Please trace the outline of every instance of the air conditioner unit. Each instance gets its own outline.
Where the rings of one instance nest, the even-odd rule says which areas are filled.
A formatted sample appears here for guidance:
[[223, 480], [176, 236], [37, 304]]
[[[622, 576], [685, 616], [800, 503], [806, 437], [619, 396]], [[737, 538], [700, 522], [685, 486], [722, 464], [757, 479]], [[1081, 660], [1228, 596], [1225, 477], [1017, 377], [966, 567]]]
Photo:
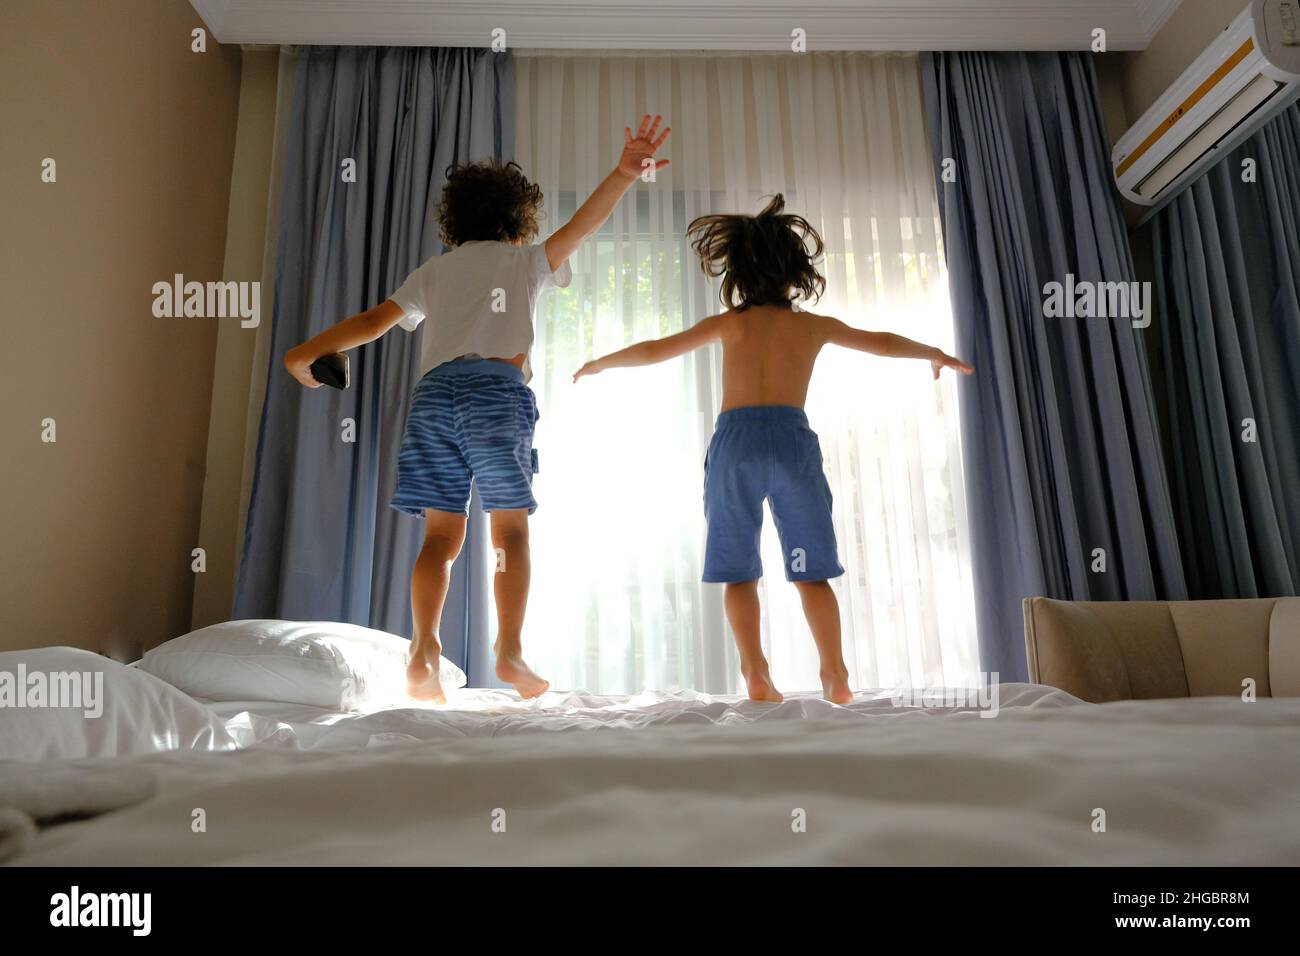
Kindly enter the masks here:
[[1163, 205], [1184, 186], [1300, 96], [1300, 0], [1253, 0], [1116, 144], [1111, 155], [1120, 192], [1133, 202], [1149, 206]]

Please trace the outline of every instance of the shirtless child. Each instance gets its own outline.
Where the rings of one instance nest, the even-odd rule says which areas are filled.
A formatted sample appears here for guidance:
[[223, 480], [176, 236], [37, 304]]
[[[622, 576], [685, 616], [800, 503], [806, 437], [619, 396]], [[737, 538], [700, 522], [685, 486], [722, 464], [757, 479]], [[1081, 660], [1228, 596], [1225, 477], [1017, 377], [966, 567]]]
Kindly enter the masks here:
[[750, 699], [780, 702], [760, 645], [758, 583], [762, 570], [759, 551], [763, 501], [768, 500], [784, 553], [786, 578], [795, 584], [818, 651], [824, 697], [841, 705], [853, 700], [842, 652], [838, 603], [828, 579], [841, 575], [832, 520], [831, 498], [819, 443], [803, 411], [814, 363], [823, 345], [832, 344], [889, 357], [930, 361], [935, 379], [945, 367], [969, 374], [973, 368], [937, 349], [897, 335], [855, 329], [833, 318], [793, 309], [793, 302], [818, 298], [826, 282], [815, 266], [823, 247], [821, 238], [803, 218], [784, 213], [784, 198], [778, 194], [758, 216], [712, 215], [695, 220], [687, 230], [705, 273], [721, 279], [721, 300], [728, 309], [670, 337], [642, 342], [586, 363], [573, 380], [610, 369], [655, 364], [717, 342], [723, 347], [723, 400], [705, 462], [705, 511], [708, 528], [702, 580], [725, 583], [725, 609], [738, 649]]

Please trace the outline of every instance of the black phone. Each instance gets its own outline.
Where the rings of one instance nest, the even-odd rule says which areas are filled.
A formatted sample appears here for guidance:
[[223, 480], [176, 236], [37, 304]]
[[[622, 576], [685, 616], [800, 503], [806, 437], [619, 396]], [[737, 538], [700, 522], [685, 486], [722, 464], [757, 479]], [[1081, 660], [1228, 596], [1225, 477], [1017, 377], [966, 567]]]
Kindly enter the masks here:
[[318, 359], [310, 365], [309, 370], [315, 380], [325, 385], [339, 389], [346, 389], [349, 384], [349, 360], [346, 354], [340, 352], [324, 356]]

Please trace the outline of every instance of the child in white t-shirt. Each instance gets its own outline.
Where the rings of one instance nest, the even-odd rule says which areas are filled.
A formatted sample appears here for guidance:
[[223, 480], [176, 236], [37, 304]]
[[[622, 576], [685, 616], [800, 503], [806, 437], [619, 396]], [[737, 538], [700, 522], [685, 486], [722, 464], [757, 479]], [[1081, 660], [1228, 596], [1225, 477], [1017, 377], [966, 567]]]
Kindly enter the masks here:
[[542, 194], [516, 164], [472, 163], [451, 169], [438, 211], [443, 241], [453, 249], [424, 263], [384, 303], [341, 322], [285, 354], [285, 367], [303, 386], [318, 388], [309, 368], [317, 358], [371, 342], [396, 325], [412, 331], [427, 317], [421, 353], [421, 378], [415, 387], [399, 456], [399, 478], [391, 506], [405, 513], [425, 516], [425, 541], [412, 573], [413, 636], [407, 679], [412, 698], [444, 702], [438, 671], [441, 648], [438, 631], [451, 568], [464, 540], [471, 480], [476, 483], [484, 510], [490, 513], [493, 544], [498, 555], [495, 591], [497, 609], [496, 674], [526, 698], [540, 696], [550, 686], [522, 660], [521, 635], [529, 584], [528, 516], [537, 507], [530, 488], [538, 460], [531, 444], [538, 414], [535, 397], [529, 386], [534, 304], [544, 288], [569, 284], [569, 257], [608, 217], [619, 200], [642, 173], [668, 164], [653, 157], [670, 132], [647, 114], [635, 135], [627, 128], [620, 162], [565, 225], [541, 244], [529, 245], [537, 233]]

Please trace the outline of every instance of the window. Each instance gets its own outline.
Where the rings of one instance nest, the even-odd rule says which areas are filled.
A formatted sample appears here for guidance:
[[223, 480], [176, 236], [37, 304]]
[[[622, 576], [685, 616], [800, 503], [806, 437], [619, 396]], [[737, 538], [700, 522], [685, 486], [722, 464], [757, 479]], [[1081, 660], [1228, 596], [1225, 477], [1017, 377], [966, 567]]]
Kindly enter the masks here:
[[[704, 350], [663, 365], [611, 372], [571, 385], [571, 374], [585, 360], [642, 339], [670, 334], [719, 309], [716, 293], [684, 240], [687, 224], [706, 211], [755, 211], [777, 190], [824, 235], [827, 293], [813, 310], [951, 349], [951, 326], [928, 147], [919, 123], [920, 85], [914, 58], [820, 53], [795, 57], [518, 57], [518, 159], [546, 193], [550, 229], [565, 221], [612, 165], [625, 121], [634, 123], [646, 106], [660, 109], [674, 128], [658, 183], [638, 185], [603, 229], [573, 257], [573, 285], [542, 299], [533, 362], [541, 411], [532, 587], [525, 646], [531, 661], [558, 686], [607, 693], [683, 688], [730, 694], [741, 690], [736, 654], [722, 613], [722, 587], [699, 583], [703, 546], [702, 463], [720, 399], [720, 351]], [[834, 584], [841, 604], [845, 654], [855, 688], [953, 684], [973, 679], [976, 657], [957, 431], [955, 382], [932, 383], [928, 366], [829, 349], [819, 358], [806, 410], [823, 443], [844, 576]], [[764, 535], [764, 641], [778, 686], [787, 691], [818, 688], [816, 654], [793, 588], [785, 583], [770, 517]]]

